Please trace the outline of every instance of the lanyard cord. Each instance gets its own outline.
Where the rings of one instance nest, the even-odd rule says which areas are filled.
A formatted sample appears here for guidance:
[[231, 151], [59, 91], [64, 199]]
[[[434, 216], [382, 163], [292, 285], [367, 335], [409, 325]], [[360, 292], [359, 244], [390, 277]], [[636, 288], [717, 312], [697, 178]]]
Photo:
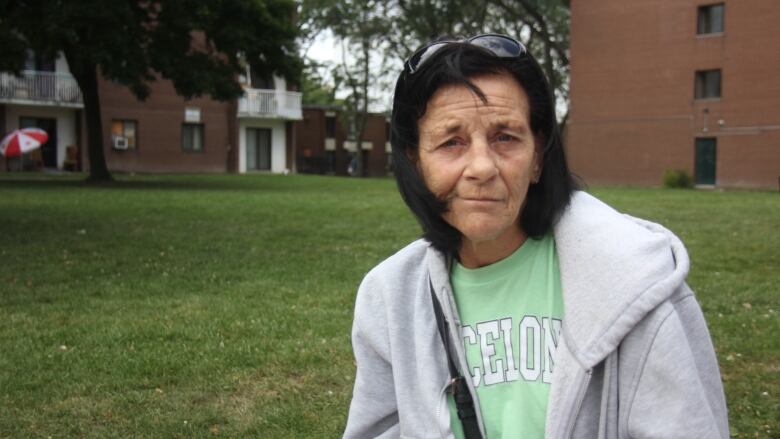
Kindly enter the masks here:
[[442, 341], [446, 353], [451, 380], [450, 388], [454, 398], [458, 416], [463, 426], [464, 435], [466, 439], [481, 439], [482, 437], [479, 427], [472, 397], [464, 378], [459, 372], [457, 368], [450, 349], [450, 341], [448, 325], [447, 321], [443, 314], [440, 302], [436, 296], [432, 283], [429, 278], [429, 287], [433, 303], [434, 313], [436, 318], [438, 331]]

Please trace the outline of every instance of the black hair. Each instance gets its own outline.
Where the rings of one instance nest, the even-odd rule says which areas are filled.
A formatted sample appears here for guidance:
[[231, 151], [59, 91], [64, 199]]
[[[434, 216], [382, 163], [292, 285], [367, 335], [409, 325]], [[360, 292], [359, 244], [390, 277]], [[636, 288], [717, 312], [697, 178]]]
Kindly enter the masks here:
[[427, 188], [417, 166], [419, 141], [418, 122], [425, 113], [428, 101], [444, 85], [460, 84], [469, 87], [484, 103], [486, 96], [469, 79], [480, 75], [508, 73], [518, 82], [528, 97], [530, 127], [534, 135], [542, 140], [541, 172], [538, 182], [529, 186], [524, 206], [520, 214], [519, 225], [528, 236], [537, 239], [548, 233], [569, 202], [572, 192], [579, 187], [567, 165], [563, 144], [556, 118], [553, 92], [538, 62], [528, 53], [515, 58], [501, 58], [480, 47], [465, 43], [451, 43], [439, 49], [410, 75], [405, 68], [398, 78], [394, 93], [390, 136], [395, 177], [401, 196], [422, 226], [424, 238], [431, 242], [433, 247], [449, 256], [456, 257], [462, 241], [461, 233], [441, 217], [448, 209], [446, 201], [440, 200]]

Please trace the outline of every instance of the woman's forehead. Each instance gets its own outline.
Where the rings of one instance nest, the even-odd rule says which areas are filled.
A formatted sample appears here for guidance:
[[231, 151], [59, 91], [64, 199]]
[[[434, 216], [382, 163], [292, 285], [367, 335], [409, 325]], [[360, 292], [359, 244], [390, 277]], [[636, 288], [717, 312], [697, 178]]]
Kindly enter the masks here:
[[486, 99], [484, 101], [468, 86], [461, 84], [452, 84], [441, 87], [431, 98], [428, 102], [425, 113], [418, 122], [418, 126], [421, 131], [442, 131], [447, 132], [472, 123], [477, 119], [482, 123], [488, 123], [492, 125], [527, 125], [529, 112], [527, 96], [522, 88], [509, 74], [503, 75], [493, 75], [471, 78], [472, 83], [481, 91]]
[[426, 120], [421, 120], [419, 124], [419, 130], [420, 134], [438, 135], [447, 135], [461, 132], [465, 130], [486, 129], [495, 130], [510, 129], [523, 131], [528, 129], [528, 121], [523, 112], [518, 110], [514, 110], [510, 112], [502, 113], [487, 111], [484, 108], [480, 111], [473, 114], [457, 112], [451, 112], [443, 114], [440, 116], [436, 115]]

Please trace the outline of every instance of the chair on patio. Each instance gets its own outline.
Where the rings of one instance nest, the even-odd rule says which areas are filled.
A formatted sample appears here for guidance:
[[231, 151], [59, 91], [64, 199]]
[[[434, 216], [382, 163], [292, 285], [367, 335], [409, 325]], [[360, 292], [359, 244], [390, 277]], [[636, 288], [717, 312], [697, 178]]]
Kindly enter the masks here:
[[66, 157], [63, 163], [63, 169], [69, 171], [78, 171], [78, 151], [76, 145], [68, 145], [66, 148]]
[[24, 155], [28, 159], [23, 161], [24, 165], [23, 164], [24, 169], [36, 170], [42, 170], [44, 166], [43, 158], [41, 149], [37, 148]]

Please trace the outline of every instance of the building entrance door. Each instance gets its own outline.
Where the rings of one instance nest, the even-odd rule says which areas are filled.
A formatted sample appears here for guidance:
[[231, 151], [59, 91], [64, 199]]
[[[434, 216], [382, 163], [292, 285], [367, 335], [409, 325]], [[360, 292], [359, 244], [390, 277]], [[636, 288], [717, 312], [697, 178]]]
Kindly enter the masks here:
[[717, 138], [697, 138], [695, 146], [695, 183], [698, 185], [715, 185], [716, 181], [716, 154]]
[[42, 160], [44, 168], [57, 168], [57, 126], [56, 119], [50, 118], [23, 117], [19, 118], [19, 128], [39, 128], [44, 130], [48, 135], [48, 140], [40, 147]]
[[263, 128], [247, 128], [246, 133], [246, 164], [247, 170], [271, 170], [271, 129]]

